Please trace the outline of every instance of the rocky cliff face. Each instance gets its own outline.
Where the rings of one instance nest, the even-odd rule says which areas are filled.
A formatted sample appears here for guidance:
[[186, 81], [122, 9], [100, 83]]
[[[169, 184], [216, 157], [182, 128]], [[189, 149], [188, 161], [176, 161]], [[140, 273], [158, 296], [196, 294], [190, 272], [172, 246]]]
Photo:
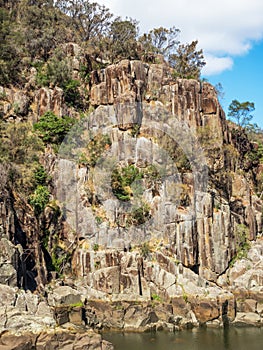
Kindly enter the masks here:
[[[92, 73], [91, 104], [100, 107], [90, 114], [85, 125], [96, 136], [99, 130], [109, 136], [111, 148], [106, 155], [100, 154], [99, 160], [102, 164], [90, 166], [79, 166], [75, 169], [70, 161], [67, 165], [62, 159], [58, 172], [64, 174], [62, 182], [58, 182], [58, 189], [64, 186], [69, 189], [69, 197], [73, 198], [73, 192], [77, 189], [79, 196], [78, 202], [80, 215], [78, 230], [83, 239], [89, 240], [90, 246], [96, 244], [106, 247], [128, 247], [145, 241], [151, 242], [156, 249], [161, 243], [167, 246], [169, 253], [177, 260], [196, 271], [202, 276], [214, 281], [226, 270], [231, 260], [235, 255], [238, 242], [238, 226], [245, 223], [249, 228], [249, 240], [254, 240], [261, 231], [261, 216], [259, 202], [252, 194], [248, 176], [236, 172], [234, 161], [231, 151], [231, 133], [228, 129], [224, 114], [217, 100], [215, 91], [211, 85], [191, 80], [173, 80], [169, 68], [164, 64], [146, 65], [139, 61], [131, 61], [125, 60], [102, 71]], [[159, 172], [164, 171], [173, 166], [174, 155], [164, 143], [170, 142], [180, 156], [180, 150], [188, 160], [190, 169], [173, 168], [173, 179], [169, 174], [159, 179], [153, 178], [151, 185], [143, 176], [142, 180], [143, 192], [141, 200], [147, 202], [151, 218], [142, 225], [127, 225], [127, 214], [122, 202], [99, 188], [105, 185], [111, 185], [110, 174], [115, 164], [107, 165], [105, 159], [115, 159], [115, 163], [125, 166], [133, 164], [143, 172], [148, 170], [149, 165], [153, 165]], [[99, 197], [99, 203], [88, 203], [87, 191], [91, 191], [92, 181], [95, 187], [93, 195]], [[70, 193], [70, 182], [74, 177], [75, 170], [79, 179]], [[78, 262], [87, 260], [82, 247]], [[132, 134], [135, 125], [139, 125], [136, 136]], [[165, 158], [166, 165], [161, 164], [158, 158]], [[69, 209], [73, 210], [71, 202]], [[84, 266], [80, 271], [86, 270]]]
[[[215, 90], [210, 84], [192, 80], [174, 79], [167, 63], [149, 64], [138, 61], [124, 60], [101, 70], [94, 71], [86, 88], [90, 99], [90, 112], [77, 123], [61, 146], [57, 156], [48, 148], [42, 162], [53, 178], [52, 187], [53, 195], [61, 209], [59, 225], [54, 224], [50, 210], [46, 209], [44, 216], [45, 226], [55, 225], [54, 234], [48, 237], [48, 248], [43, 249], [41, 242], [36, 242], [37, 221], [29, 206], [21, 205], [18, 199], [5, 191], [1, 191], [0, 214], [0, 283], [26, 288], [30, 269], [37, 275], [43, 274], [42, 283], [55, 274], [48, 264], [48, 250], [55, 247], [58, 254], [64, 253], [64, 284], [69, 284], [82, 300], [83, 318], [87, 325], [98, 328], [105, 327], [127, 329], [170, 328], [201, 324], [219, 325], [228, 322], [262, 324], [262, 278], [260, 270], [262, 263], [262, 202], [253, 192], [258, 165], [244, 166], [244, 158], [237, 146], [237, 136], [230, 128], [218, 101]], [[1, 115], [6, 119], [18, 118], [35, 121], [45, 112], [51, 110], [58, 116], [66, 114], [78, 117], [78, 112], [65, 104], [63, 90], [51, 87], [34, 90], [34, 71], [30, 83], [23, 91], [5, 89], [5, 97], [1, 106]], [[75, 63], [75, 76], [79, 74], [78, 49], [73, 45], [70, 54]], [[67, 304], [59, 315], [61, 324], [70, 318]], [[14, 101], [21, 101], [19, 111], [14, 111]], [[51, 301], [46, 301], [47, 308], [55, 307]], [[254, 147], [246, 140], [246, 150]], [[54, 286], [45, 290], [52, 295]], [[25, 263], [27, 255], [33, 260]], [[34, 247], [35, 253], [27, 254]]]

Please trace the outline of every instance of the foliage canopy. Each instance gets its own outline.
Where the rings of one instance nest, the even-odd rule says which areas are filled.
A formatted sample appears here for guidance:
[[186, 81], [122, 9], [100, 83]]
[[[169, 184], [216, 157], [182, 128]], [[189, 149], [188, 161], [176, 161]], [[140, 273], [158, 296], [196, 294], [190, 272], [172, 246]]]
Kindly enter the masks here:
[[63, 142], [64, 138], [76, 121], [72, 118], [67, 116], [59, 117], [54, 114], [54, 113], [50, 111], [41, 116], [39, 122], [34, 124], [34, 130], [38, 131], [39, 135], [45, 144], [55, 144], [57, 145]]
[[228, 111], [228, 115], [231, 119], [235, 121], [239, 127], [246, 127], [248, 126], [250, 121], [253, 119], [253, 115], [251, 114], [255, 109], [254, 103], [249, 101], [243, 102], [239, 102], [237, 99], [233, 100], [229, 106]]

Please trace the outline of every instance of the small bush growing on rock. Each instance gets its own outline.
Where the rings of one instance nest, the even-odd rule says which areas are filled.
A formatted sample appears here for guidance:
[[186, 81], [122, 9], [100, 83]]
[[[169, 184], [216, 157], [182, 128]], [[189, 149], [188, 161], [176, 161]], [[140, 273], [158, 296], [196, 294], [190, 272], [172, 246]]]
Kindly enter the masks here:
[[69, 305], [69, 306], [71, 309], [76, 308], [80, 308], [84, 307], [84, 303], [81, 301], [79, 302], [77, 302]]
[[75, 123], [75, 119], [67, 116], [60, 117], [56, 116], [53, 112], [50, 111], [41, 116], [39, 122], [34, 124], [34, 128], [42, 139], [45, 144], [53, 144], [57, 145], [62, 143], [66, 135]]
[[95, 252], [99, 250], [99, 246], [96, 242], [93, 246], [93, 249]]
[[52, 265], [52, 270], [54, 270], [61, 276], [63, 272], [66, 268], [66, 266], [70, 264], [71, 254], [70, 252], [66, 252], [66, 251], [57, 246], [55, 249], [54, 248], [51, 255]]
[[48, 175], [46, 171], [43, 166], [39, 164], [39, 165], [36, 169], [34, 173], [34, 180], [36, 185], [46, 185], [46, 183], [48, 179]]
[[[144, 191], [143, 186], [144, 185], [148, 188], [157, 188], [161, 180], [161, 173], [159, 169], [154, 165], [151, 164], [142, 169], [138, 168], [134, 165], [130, 165], [122, 167], [116, 167], [113, 171], [111, 177], [111, 184], [113, 193], [119, 200], [124, 201], [128, 201], [135, 197], [142, 196]], [[139, 181], [143, 179], [143, 182]]]
[[134, 181], [139, 180], [142, 178], [142, 173], [133, 165], [129, 165], [125, 167], [119, 167], [114, 169], [111, 176], [111, 185], [113, 193], [119, 200], [124, 201], [128, 201], [131, 199], [132, 193], [131, 185]]
[[96, 223], [99, 225], [100, 224], [103, 222], [103, 218], [99, 216], [95, 216]]
[[161, 297], [157, 294], [152, 294], [151, 296], [151, 300], [152, 300], [156, 301], [161, 302]]
[[131, 212], [128, 216], [128, 217], [127, 221], [128, 225], [141, 225], [145, 223], [150, 217], [150, 207], [147, 203], [143, 203], [141, 206], [133, 208]]
[[181, 286], [182, 291], [182, 295], [183, 299], [185, 302], [186, 303], [188, 303], [188, 296], [184, 288], [183, 284], [179, 284], [180, 288]]
[[247, 254], [249, 250], [251, 245], [248, 239], [249, 230], [247, 226], [243, 224], [238, 224], [236, 227], [236, 254], [233, 258], [230, 263], [230, 266], [233, 266], [236, 261], [247, 257]]
[[140, 131], [140, 129], [141, 125], [139, 124], [134, 123], [132, 126], [131, 131], [131, 136], [133, 137], [137, 137], [139, 135]]
[[145, 242], [141, 245], [140, 250], [140, 252], [143, 257], [146, 258], [148, 257], [151, 251], [150, 248], [149, 243]]
[[38, 185], [36, 189], [29, 199], [29, 203], [34, 209], [35, 215], [38, 216], [43, 212], [49, 201], [50, 193], [47, 187], [46, 186]]

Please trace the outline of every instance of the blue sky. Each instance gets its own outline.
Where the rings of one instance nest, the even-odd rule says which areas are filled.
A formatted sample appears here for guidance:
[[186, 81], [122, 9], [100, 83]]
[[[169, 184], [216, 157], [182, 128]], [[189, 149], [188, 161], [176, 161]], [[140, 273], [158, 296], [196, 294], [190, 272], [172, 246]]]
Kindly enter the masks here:
[[202, 72], [202, 76], [208, 79], [212, 84], [221, 83], [225, 94], [222, 104], [226, 114], [229, 105], [234, 98], [242, 102], [249, 101], [255, 103], [254, 121], [263, 128], [263, 98], [262, 94], [263, 72], [263, 0], [222, 0], [218, 1], [204, 0], [96, 0], [99, 4], [107, 6], [115, 15], [132, 18], [139, 21], [139, 26], [142, 33], [161, 26], [168, 28], [174, 26], [181, 30], [179, 41], [188, 43], [197, 39], [199, 43], [199, 48], [203, 49], [207, 63]]
[[224, 98], [220, 101], [223, 108], [227, 115], [228, 107], [232, 100], [236, 99], [241, 102], [249, 101], [255, 103], [254, 117], [253, 121], [263, 128], [263, 40], [259, 43], [255, 44], [247, 54], [239, 57], [235, 57], [231, 70], [224, 71], [220, 74], [209, 76], [205, 76], [208, 80], [210, 82], [214, 85], [220, 82], [223, 86]]

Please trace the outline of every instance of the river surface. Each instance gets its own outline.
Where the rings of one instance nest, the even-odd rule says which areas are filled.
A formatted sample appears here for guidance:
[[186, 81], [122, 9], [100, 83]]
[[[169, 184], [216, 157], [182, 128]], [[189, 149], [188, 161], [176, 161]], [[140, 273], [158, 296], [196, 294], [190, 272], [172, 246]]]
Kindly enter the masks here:
[[171, 333], [162, 332], [152, 333], [145, 333], [141, 334], [135, 333], [104, 333], [103, 338], [111, 342], [114, 346], [114, 350], [263, 350], [263, 328], [231, 328], [227, 329], [196, 329]]

